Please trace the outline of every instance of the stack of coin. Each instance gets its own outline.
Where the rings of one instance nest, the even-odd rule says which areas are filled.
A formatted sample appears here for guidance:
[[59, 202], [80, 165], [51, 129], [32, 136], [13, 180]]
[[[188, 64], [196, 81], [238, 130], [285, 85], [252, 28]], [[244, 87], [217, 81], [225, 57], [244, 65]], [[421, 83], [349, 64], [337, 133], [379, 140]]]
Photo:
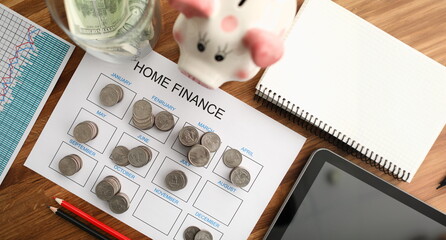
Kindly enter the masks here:
[[128, 161], [132, 166], [137, 167], [142, 167], [149, 163], [152, 157], [152, 153], [150, 149], [145, 146], [139, 146], [132, 149], [128, 152]]
[[235, 167], [230, 173], [230, 181], [236, 186], [241, 188], [246, 186], [249, 184], [250, 180], [251, 179], [250, 174], [246, 169], [239, 167]]
[[186, 126], [181, 129], [179, 133], [179, 139], [180, 143], [187, 147], [190, 147], [196, 144], [198, 144], [199, 140], [199, 135], [198, 131], [195, 127], [191, 126]]
[[232, 168], [238, 167], [241, 164], [242, 160], [242, 154], [236, 149], [227, 149], [223, 154], [223, 162], [227, 167]]
[[166, 175], [165, 180], [166, 185], [169, 190], [173, 191], [177, 191], [183, 189], [187, 184], [187, 177], [185, 173], [179, 170], [175, 170]]
[[173, 115], [170, 112], [166, 111], [162, 111], [155, 115], [155, 125], [159, 130], [164, 131], [168, 131], [172, 129], [174, 127], [175, 123]]
[[100, 101], [102, 105], [109, 107], [113, 106], [121, 101], [123, 97], [124, 93], [121, 87], [115, 84], [108, 84], [101, 90], [100, 95]]
[[120, 181], [116, 177], [112, 176], [107, 176], [101, 181], [96, 185], [95, 191], [98, 198], [102, 200], [107, 200], [107, 201], [111, 199], [120, 191], [121, 187]]
[[221, 145], [221, 141], [219, 136], [215, 133], [211, 132], [206, 132], [208, 133], [203, 134], [201, 138], [200, 143], [208, 149], [209, 149], [210, 152], [216, 152], [220, 146]]
[[142, 130], [146, 130], [152, 128], [154, 124], [155, 120], [155, 119], [152, 113], [152, 108], [151, 103], [145, 100], [138, 100], [133, 106], [133, 111], [132, 120], [134, 124], [135, 127]]
[[76, 125], [74, 129], [73, 130], [73, 135], [76, 140], [81, 143], [85, 143], [93, 139], [97, 136], [98, 132], [98, 128], [96, 124], [94, 122], [90, 121], [85, 121]]
[[62, 175], [67, 176], [71, 176], [78, 172], [81, 169], [82, 165], [82, 160], [78, 155], [72, 154], [62, 158], [59, 162], [58, 166], [60, 171]]
[[188, 159], [190, 163], [194, 166], [198, 167], [202, 167], [206, 165], [210, 160], [210, 152], [205, 146], [198, 144], [196, 144], [189, 150], [188, 155]]
[[195, 236], [200, 230], [198, 227], [194, 226], [190, 226], [184, 230], [183, 235], [184, 240], [194, 240]]
[[184, 232], [183, 233], [183, 238], [186, 240], [212, 240], [213, 238], [212, 234], [209, 232], [205, 230], [201, 230], [197, 227], [195, 226], [191, 226], [187, 228], [186, 228]]
[[112, 211], [117, 214], [123, 213], [129, 209], [130, 205], [130, 201], [128, 196], [124, 193], [120, 192], [121, 186], [119, 179], [113, 176], [107, 176], [101, 181], [96, 185], [95, 191], [98, 198], [102, 200], [108, 201], [109, 206]]
[[112, 151], [110, 158], [116, 164], [120, 166], [127, 166], [129, 163], [128, 154], [129, 156], [129, 151], [126, 147], [122, 146], [116, 146]]
[[109, 206], [112, 212], [119, 214], [123, 213], [128, 210], [128, 209], [130, 206], [130, 201], [128, 197], [125, 193], [119, 192], [109, 200]]

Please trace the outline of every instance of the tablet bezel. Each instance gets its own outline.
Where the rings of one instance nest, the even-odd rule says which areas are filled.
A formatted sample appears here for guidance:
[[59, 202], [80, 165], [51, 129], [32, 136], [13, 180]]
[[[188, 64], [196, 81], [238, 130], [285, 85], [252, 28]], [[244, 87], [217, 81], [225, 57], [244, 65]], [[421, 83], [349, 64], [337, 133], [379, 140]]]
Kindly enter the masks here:
[[319, 149], [313, 152], [284, 202], [263, 239], [266, 240], [280, 240], [287, 229], [282, 227], [280, 228], [276, 226], [276, 223], [279, 218], [289, 199], [293, 194], [296, 205], [296, 211], [297, 211], [325, 162], [328, 162], [340, 169], [391, 197], [439, 223], [446, 227], [446, 216], [442, 213], [426, 204], [418, 199], [401, 190], [364, 169], [347, 160], [327, 149]]

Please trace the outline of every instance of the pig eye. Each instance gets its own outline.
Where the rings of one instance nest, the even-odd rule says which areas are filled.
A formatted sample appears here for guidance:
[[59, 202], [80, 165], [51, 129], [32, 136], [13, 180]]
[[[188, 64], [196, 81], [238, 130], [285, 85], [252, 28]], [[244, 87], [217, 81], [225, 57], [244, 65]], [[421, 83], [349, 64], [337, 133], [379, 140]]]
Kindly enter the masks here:
[[210, 40], [206, 40], [206, 36], [208, 34], [206, 33], [203, 34], [199, 33], [199, 40], [197, 44], [197, 48], [199, 52], [204, 52], [206, 50], [206, 46], [209, 41]]
[[198, 51], [203, 52], [205, 51], [205, 47], [206, 48], [204, 43], [200, 42], [197, 44], [197, 47]]
[[218, 62], [220, 62], [224, 60], [227, 54], [228, 54], [232, 51], [228, 51], [228, 47], [227, 43], [223, 49], [222, 50], [219, 46], [218, 49], [218, 50], [214, 57], [214, 59]]
[[220, 62], [224, 60], [224, 56], [220, 54], [216, 54], [215, 56], [215, 60], [219, 62]]

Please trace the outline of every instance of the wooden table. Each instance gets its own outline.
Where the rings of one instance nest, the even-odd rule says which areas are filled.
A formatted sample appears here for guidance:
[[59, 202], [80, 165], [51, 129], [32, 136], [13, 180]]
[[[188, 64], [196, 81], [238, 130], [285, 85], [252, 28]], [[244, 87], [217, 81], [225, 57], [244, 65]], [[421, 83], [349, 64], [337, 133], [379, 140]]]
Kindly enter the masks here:
[[[57, 204], [50, 198], [55, 195], [68, 199], [72, 203], [133, 239], [146, 238], [141, 233], [129, 227], [64, 189], [23, 166], [25, 161], [84, 54], [84, 51], [77, 47], [32, 130], [0, 188], [0, 239], [87, 239], [91, 237], [68, 223], [55, 216], [48, 210], [47, 206]], [[260, 73], [253, 79], [245, 83], [233, 82], [221, 86], [223, 90], [308, 138], [307, 142], [289, 170], [251, 234], [250, 239], [262, 239], [284, 199], [312, 151], [323, 146], [334, 151], [356, 163], [441, 211], [446, 213], [446, 189], [435, 190], [437, 185], [446, 175], [446, 128], [440, 135], [411, 183], [399, 182], [335, 148], [257, 102], [253, 98], [256, 84], [259, 79]], [[334, 0], [339, 4], [442, 64], [446, 66], [446, 0]], [[70, 40], [52, 20], [43, 0], [4, 0], [0, 2], [47, 29], [67, 40]], [[179, 56], [178, 48], [173, 39], [171, 32], [174, 21], [178, 13], [169, 7], [166, 0], [161, 0], [164, 31], [155, 50], [176, 63]]]

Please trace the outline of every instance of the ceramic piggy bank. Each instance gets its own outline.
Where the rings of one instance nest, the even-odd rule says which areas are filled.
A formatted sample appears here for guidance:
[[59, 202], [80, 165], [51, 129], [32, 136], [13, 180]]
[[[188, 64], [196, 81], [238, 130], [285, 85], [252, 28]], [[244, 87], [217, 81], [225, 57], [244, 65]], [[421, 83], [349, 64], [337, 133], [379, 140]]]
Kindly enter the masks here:
[[173, 30], [173, 35], [180, 48], [180, 56], [178, 64], [181, 71], [191, 79], [211, 89], [217, 88], [227, 81], [245, 81], [253, 77], [260, 69], [271, 65], [280, 59], [283, 53], [283, 39], [295, 16], [297, 5], [296, 0], [169, 0], [170, 5], [181, 12], [176, 21]]

